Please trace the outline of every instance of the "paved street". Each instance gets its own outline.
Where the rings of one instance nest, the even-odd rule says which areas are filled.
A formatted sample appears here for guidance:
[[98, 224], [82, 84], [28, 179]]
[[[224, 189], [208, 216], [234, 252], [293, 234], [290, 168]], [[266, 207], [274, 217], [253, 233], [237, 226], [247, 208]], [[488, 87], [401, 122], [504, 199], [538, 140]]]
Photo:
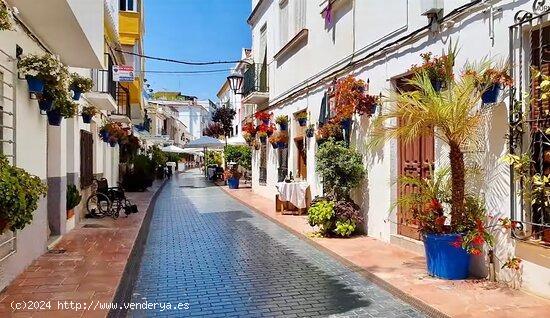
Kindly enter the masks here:
[[133, 302], [170, 303], [173, 308], [180, 303], [189, 309], [134, 311], [128, 313], [130, 317], [170, 316], [175, 317], [282, 317], [350, 316], [357, 317], [417, 317], [421, 315], [410, 306], [395, 298], [333, 259], [267, 219], [254, 213], [216, 187], [207, 185], [200, 174], [191, 171], [175, 178], [167, 184], [157, 200], [139, 275], [133, 295]]

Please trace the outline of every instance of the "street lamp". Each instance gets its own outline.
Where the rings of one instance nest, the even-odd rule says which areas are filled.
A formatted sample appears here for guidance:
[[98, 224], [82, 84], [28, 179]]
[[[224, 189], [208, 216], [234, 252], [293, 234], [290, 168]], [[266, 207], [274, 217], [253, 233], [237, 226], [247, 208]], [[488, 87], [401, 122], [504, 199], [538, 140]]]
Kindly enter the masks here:
[[227, 77], [227, 81], [228, 79], [231, 90], [236, 94], [241, 91], [242, 85], [243, 85], [244, 77], [239, 71], [234, 71]]

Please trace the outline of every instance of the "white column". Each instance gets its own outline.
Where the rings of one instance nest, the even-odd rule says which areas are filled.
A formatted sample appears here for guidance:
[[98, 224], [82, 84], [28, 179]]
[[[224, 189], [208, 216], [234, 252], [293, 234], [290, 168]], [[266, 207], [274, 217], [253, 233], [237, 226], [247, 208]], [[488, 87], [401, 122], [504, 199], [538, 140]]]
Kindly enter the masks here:
[[48, 221], [52, 235], [60, 235], [65, 233], [66, 227], [66, 192], [67, 180], [66, 176], [67, 172], [67, 154], [66, 121], [63, 120], [60, 127], [48, 125], [47, 131], [48, 137], [47, 153], [48, 199]]

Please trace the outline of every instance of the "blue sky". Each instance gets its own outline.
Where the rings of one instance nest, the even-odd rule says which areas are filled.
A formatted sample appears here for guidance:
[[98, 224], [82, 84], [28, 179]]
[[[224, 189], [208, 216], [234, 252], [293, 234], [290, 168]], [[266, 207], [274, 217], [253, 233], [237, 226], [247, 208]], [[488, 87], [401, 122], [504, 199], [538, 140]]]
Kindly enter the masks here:
[[[250, 47], [251, 43], [250, 29], [246, 22], [251, 10], [251, 0], [145, 0], [145, 23], [146, 30], [144, 47], [146, 55], [189, 61], [239, 60], [242, 47]], [[168, 90], [196, 96], [202, 99], [209, 98], [216, 102], [216, 94], [229, 72], [210, 74], [154, 74], [150, 73], [145, 75], [152, 89], [156, 91]], [[208, 66], [190, 66], [151, 60], [146, 60], [146, 70], [179, 71], [209, 70], [229, 69], [233, 64], [224, 64]]]

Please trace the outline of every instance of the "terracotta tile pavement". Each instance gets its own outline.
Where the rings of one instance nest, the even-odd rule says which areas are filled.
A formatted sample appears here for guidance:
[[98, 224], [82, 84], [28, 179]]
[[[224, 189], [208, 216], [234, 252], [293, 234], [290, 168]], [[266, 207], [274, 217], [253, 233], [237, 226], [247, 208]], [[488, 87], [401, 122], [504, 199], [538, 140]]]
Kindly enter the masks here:
[[[156, 182], [148, 191], [139, 193], [127, 193], [127, 197], [134, 203], [138, 205], [139, 213], [133, 214], [128, 217], [122, 216], [116, 220], [110, 218], [98, 219], [86, 219], [74, 229], [65, 235], [55, 247], [56, 250], [65, 250], [65, 253], [45, 253], [37, 259], [6, 288], [0, 295], [0, 317], [105, 317], [109, 310], [59, 310], [58, 302], [73, 301], [81, 304], [88, 303], [104, 302], [108, 303], [112, 301], [148, 207], [155, 193], [161, 186], [162, 182]], [[43, 301], [37, 305], [50, 304], [51, 308], [47, 310], [12, 310], [12, 302]], [[93, 224], [97, 227], [83, 227], [84, 224]]]
[[312, 228], [308, 225], [306, 216], [283, 215], [275, 211], [274, 201], [253, 193], [251, 189], [239, 189], [233, 190], [223, 186], [224, 190], [236, 199], [248, 206], [253, 210], [261, 213], [292, 231], [310, 240], [316, 245], [336, 256], [346, 263], [354, 267], [375, 282], [385, 287], [391, 292], [429, 311], [435, 310], [434, 315], [438, 316], [461, 317], [548, 317], [550, 310], [550, 300], [531, 295], [525, 292], [511, 289], [496, 283], [480, 280], [447, 281], [434, 278], [426, 274], [424, 257], [394, 245], [366, 236], [362, 236], [346, 239], [313, 238], [307, 235], [312, 232]]

